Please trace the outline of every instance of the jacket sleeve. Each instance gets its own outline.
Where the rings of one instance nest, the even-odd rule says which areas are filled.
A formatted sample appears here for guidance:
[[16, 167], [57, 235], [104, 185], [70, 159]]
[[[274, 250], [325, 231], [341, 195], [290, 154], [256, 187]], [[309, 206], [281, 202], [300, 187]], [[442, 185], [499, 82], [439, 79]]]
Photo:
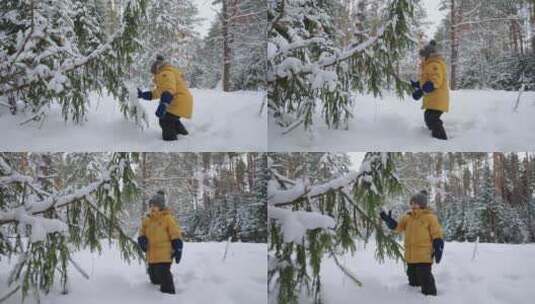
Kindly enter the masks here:
[[180, 227], [175, 220], [173, 216], [170, 215], [166, 218], [168, 219], [167, 222], [168, 222], [167, 229], [168, 234], [171, 240], [178, 239], [182, 239], [182, 232]]
[[442, 87], [442, 86], [444, 82], [444, 77], [445, 73], [444, 73], [442, 65], [438, 63], [434, 62], [427, 64], [425, 68], [425, 74], [428, 76], [428, 80], [432, 82], [435, 89]]
[[431, 237], [431, 239], [442, 239], [443, 237], [443, 233], [442, 228], [440, 224], [436, 215], [431, 215], [433, 216], [430, 216], [429, 230]]
[[152, 98], [155, 99], [159, 99], [162, 93], [166, 91], [170, 93], [174, 96], [176, 93], [176, 82], [177, 80], [173, 73], [169, 71], [163, 71], [155, 76], [155, 81], [156, 87], [152, 92]]
[[404, 231], [405, 231], [407, 222], [407, 215], [403, 215], [405, 216], [402, 216], [396, 227], [395, 232], [400, 233]]
[[147, 221], [145, 218], [142, 222], [139, 232], [139, 236], [146, 236], [146, 231]]

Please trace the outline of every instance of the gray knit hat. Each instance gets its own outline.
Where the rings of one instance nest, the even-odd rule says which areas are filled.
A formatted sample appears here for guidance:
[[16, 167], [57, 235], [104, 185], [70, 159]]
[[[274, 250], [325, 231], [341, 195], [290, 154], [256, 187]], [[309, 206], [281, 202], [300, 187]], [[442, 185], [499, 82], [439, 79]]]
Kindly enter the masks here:
[[423, 190], [415, 194], [411, 197], [410, 202], [413, 202], [420, 206], [422, 208], [427, 208], [428, 198], [428, 194], [426, 190]]
[[163, 55], [157, 55], [156, 58], [156, 60], [152, 63], [151, 68], [151, 72], [152, 74], [156, 74], [161, 68], [162, 67], [166, 64], [165, 59]]
[[159, 190], [149, 201], [149, 206], [153, 206], [152, 205], [159, 207], [161, 209], [165, 208], [165, 194], [163, 190]]
[[436, 46], [436, 42], [433, 40], [431, 40], [428, 44], [423, 47], [419, 52], [419, 56], [427, 58], [431, 55], [437, 52]]

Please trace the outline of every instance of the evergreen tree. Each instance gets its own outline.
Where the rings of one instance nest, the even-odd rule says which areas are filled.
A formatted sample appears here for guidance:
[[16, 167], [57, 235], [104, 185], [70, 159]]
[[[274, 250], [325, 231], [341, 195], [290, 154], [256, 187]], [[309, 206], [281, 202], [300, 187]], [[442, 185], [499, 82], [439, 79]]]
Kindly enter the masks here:
[[289, 131], [301, 124], [308, 128], [313, 124], [313, 115], [318, 107], [325, 121], [329, 127], [343, 127], [352, 116], [352, 109], [355, 92], [381, 95], [381, 88], [394, 88], [398, 95], [409, 92], [409, 85], [402, 81], [397, 74], [397, 64], [404, 54], [405, 50], [412, 45], [411, 30], [414, 13], [414, 2], [410, 0], [391, 0], [384, 8], [379, 20], [365, 29], [355, 29], [355, 35], [349, 42], [345, 42], [344, 33], [339, 31], [331, 12], [346, 8], [340, 7], [337, 1], [304, 0], [304, 1], [281, 0], [269, 2], [268, 19], [270, 28], [268, 32], [268, 71], [267, 75], [269, 104], [277, 123], [284, 127]]
[[[342, 173], [328, 177], [317, 183], [311, 183], [308, 175], [298, 175], [294, 181], [283, 174], [288, 168], [276, 163], [276, 159], [291, 158], [299, 158], [299, 154], [285, 154], [279, 153], [270, 161], [271, 175], [268, 187], [269, 248], [268, 275], [269, 293], [274, 295], [279, 303], [297, 303], [301, 288], [305, 289], [317, 304], [321, 302], [321, 286], [320, 271], [322, 258], [327, 254], [338, 261], [336, 257], [346, 252], [354, 252], [356, 248], [355, 242], [359, 240], [367, 241], [374, 232], [377, 243], [377, 256], [381, 261], [386, 256], [401, 256], [399, 245], [384, 230], [378, 217], [379, 209], [387, 195], [400, 191], [400, 185], [395, 175], [394, 154], [386, 153], [367, 153], [359, 172]], [[354, 275], [337, 262], [337, 265], [357, 284], [361, 284]], [[309, 153], [303, 153], [300, 162], [304, 165]], [[318, 173], [314, 171], [309, 171], [310, 177]], [[303, 231], [296, 227], [302, 225]]]
[[129, 1], [120, 14], [121, 21], [111, 36], [102, 25], [105, 17], [95, 1], [69, 0], [45, 1], [29, 0], [31, 1], [10, 0], [0, 3], [0, 34], [2, 41], [0, 48], [0, 94], [9, 98], [13, 114], [18, 109], [17, 100], [27, 109], [33, 113], [32, 119], [38, 120], [45, 116], [45, 110], [51, 103], [56, 102], [61, 105], [64, 119], [79, 122], [83, 120], [89, 101], [90, 92], [109, 93], [120, 102], [123, 113], [129, 117], [137, 117], [139, 110], [129, 102], [129, 91], [125, 76], [133, 61], [133, 54], [140, 46], [137, 40], [141, 17], [144, 12], [146, 0]]
[[[0, 224], [3, 228], [0, 234], [0, 258], [10, 258], [18, 256], [18, 261], [11, 270], [8, 283], [11, 287], [13, 293], [20, 290], [25, 298], [31, 292], [38, 300], [40, 292], [48, 293], [53, 285], [59, 280], [64, 293], [68, 293], [68, 263], [78, 266], [70, 257], [72, 252], [85, 248], [100, 252], [102, 239], [114, 240], [120, 251], [123, 259], [129, 261], [135, 258], [142, 259], [142, 253], [135, 242], [121, 229], [122, 212], [126, 204], [131, 203], [139, 191], [133, 179], [133, 170], [131, 166], [132, 155], [125, 153], [99, 155], [94, 154], [89, 161], [92, 165], [84, 169], [86, 171], [76, 170], [61, 172], [67, 176], [59, 178], [59, 182], [47, 186], [39, 181], [43, 163], [30, 161], [28, 165], [27, 158], [13, 153], [2, 153], [0, 157]], [[63, 159], [57, 158], [59, 162], [48, 162], [47, 166], [59, 171], [58, 163]], [[55, 158], [59, 155], [39, 155], [40, 160]], [[88, 160], [86, 155], [80, 155], [82, 161], [77, 163], [78, 167]], [[69, 162], [75, 162], [76, 155], [65, 155]], [[19, 167], [28, 174], [19, 172]]]
[[181, 69], [188, 80], [191, 73], [192, 62], [195, 52], [194, 44], [196, 39], [198, 39], [198, 34], [194, 29], [199, 25], [198, 10], [191, 0], [184, 0], [180, 1], [172, 0], [149, 1], [146, 11], [146, 21], [139, 35], [143, 47], [135, 53], [134, 69], [135, 77], [143, 84], [150, 83], [151, 77], [150, 69], [151, 63], [155, 60], [157, 55], [163, 55], [167, 62]]

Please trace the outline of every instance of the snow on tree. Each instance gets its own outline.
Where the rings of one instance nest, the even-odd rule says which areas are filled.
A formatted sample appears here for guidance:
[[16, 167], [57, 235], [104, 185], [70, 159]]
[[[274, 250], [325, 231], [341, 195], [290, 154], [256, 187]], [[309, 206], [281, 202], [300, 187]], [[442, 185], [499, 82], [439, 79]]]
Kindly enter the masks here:
[[[475, 241], [499, 243], [519, 243], [530, 242], [530, 236], [533, 232], [530, 222], [535, 215], [529, 203], [533, 193], [528, 185], [534, 162], [531, 154], [521, 155], [517, 153], [459, 153], [406, 153], [397, 161], [397, 166], [400, 170], [400, 181], [404, 187], [413, 190], [408, 191], [408, 195], [420, 189], [430, 189], [431, 196], [430, 205], [435, 207], [444, 228], [445, 240], [464, 241]], [[394, 204], [389, 204], [395, 211], [408, 209], [407, 204], [408, 197], [404, 194], [393, 198]], [[399, 200], [401, 206], [396, 205]]]
[[146, 13], [146, 21], [139, 34], [139, 41], [142, 46], [135, 54], [134, 69], [134, 77], [142, 84], [148, 85], [151, 79], [150, 67], [158, 54], [163, 55], [166, 61], [179, 68], [184, 72], [185, 76], [189, 76], [191, 72], [192, 61], [195, 53], [194, 42], [198, 38], [198, 34], [195, 29], [199, 24], [198, 10], [191, 0], [184, 0], [180, 1], [170, 0], [164, 0], [162, 1], [151, 1], [147, 4]]
[[112, 34], [108, 34], [102, 26], [104, 15], [98, 8], [97, 2], [76, 0], [41, 1], [33, 0], [28, 1], [11, 0], [0, 3], [0, 35], [2, 42], [0, 49], [0, 98], [8, 98], [14, 114], [20, 107], [34, 114], [30, 120], [38, 120], [46, 116], [46, 108], [52, 103], [57, 102], [62, 108], [63, 118], [77, 122], [83, 121], [90, 98], [90, 92], [109, 93], [119, 101], [124, 115], [128, 117], [139, 117], [137, 107], [129, 101], [129, 94], [126, 74], [133, 61], [132, 55], [140, 46], [136, 39], [146, 1], [140, 0], [132, 0], [125, 3], [120, 13], [120, 21]]
[[[29, 157], [23, 153], [1, 153], [0, 161], [0, 258], [18, 258], [11, 271], [8, 283], [11, 287], [8, 296], [20, 291], [25, 299], [30, 293], [38, 300], [41, 292], [48, 293], [54, 284], [59, 283], [62, 287], [64, 293], [68, 293], [68, 268], [71, 263], [77, 270], [82, 268], [70, 257], [73, 252], [87, 247], [92, 251], [101, 251], [101, 242], [106, 239], [115, 243], [121, 252], [122, 258], [129, 262], [133, 259], [142, 259], [142, 254], [136, 243], [122, 229], [123, 208], [134, 199], [138, 192], [137, 186], [133, 180], [132, 157], [129, 153], [105, 154], [40, 154]], [[68, 165], [61, 169], [57, 165], [64, 161]], [[51, 179], [53, 183], [43, 183], [43, 179]], [[44, 168], [53, 174], [46, 176]], [[81, 165], [88, 165], [81, 170]]]
[[507, 1], [499, 0], [488, 1], [470, 0], [442, 0], [442, 9], [447, 11], [447, 17], [438, 29], [434, 38], [442, 44], [442, 51], [451, 68], [450, 79], [450, 85], [452, 89], [470, 88], [487, 88], [511, 90], [519, 90], [522, 86], [533, 89], [535, 76], [532, 68], [535, 63], [535, 48], [527, 42], [533, 39], [534, 35], [530, 28], [530, 24], [534, 24], [535, 16], [533, 9], [534, 5], [532, 1], [520, 0]]
[[261, 88], [265, 86], [266, 45], [266, 2], [261, 0], [216, 0], [213, 4], [221, 4], [221, 10], [212, 24], [208, 34], [201, 41], [197, 41], [192, 74], [192, 85], [196, 87], [220, 87], [225, 91], [248, 90]]
[[[310, 170], [303, 174], [291, 167], [305, 165], [309, 157], [315, 157], [314, 153], [294, 153], [288, 154], [270, 154], [270, 165], [271, 177], [268, 183], [269, 250], [268, 255], [268, 292], [276, 298], [278, 303], [297, 303], [300, 292], [303, 288], [316, 304], [321, 302], [321, 286], [320, 269], [322, 258], [326, 255], [333, 256], [339, 268], [355, 283], [361, 285], [356, 276], [337, 260], [337, 256], [349, 251], [354, 253], [357, 241], [366, 241], [374, 234], [377, 241], [377, 258], [382, 261], [385, 256], [400, 257], [400, 245], [386, 233], [378, 217], [379, 209], [386, 195], [400, 191], [400, 185], [395, 174], [394, 159], [396, 155], [389, 153], [367, 153], [359, 171], [339, 172], [327, 175], [320, 171]], [[284, 166], [282, 160], [286, 158], [287, 163], [293, 166]]]
[[367, 92], [380, 96], [382, 88], [393, 88], [399, 96], [409, 91], [409, 86], [398, 76], [397, 63], [404, 55], [404, 51], [413, 44], [411, 29], [414, 13], [414, 0], [389, 0], [384, 7], [379, 7], [378, 20], [365, 29], [358, 21], [348, 42], [343, 40], [343, 35], [332, 16], [336, 15], [333, 11], [344, 9], [337, 1], [295, 0], [268, 1], [268, 15], [269, 25], [267, 54], [268, 62], [267, 80], [268, 86], [269, 107], [278, 124], [287, 128], [287, 132], [302, 124], [307, 128], [313, 124], [313, 114], [318, 108], [328, 126], [336, 128], [341, 127], [351, 118], [355, 92]]

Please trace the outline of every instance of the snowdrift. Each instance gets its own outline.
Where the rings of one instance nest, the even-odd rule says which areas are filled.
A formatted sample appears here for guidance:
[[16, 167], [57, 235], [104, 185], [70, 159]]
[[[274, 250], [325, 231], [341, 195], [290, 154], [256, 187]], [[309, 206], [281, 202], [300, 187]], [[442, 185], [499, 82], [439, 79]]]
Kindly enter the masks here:
[[259, 115], [259, 111], [264, 98], [264, 92], [243, 91], [233, 92], [225, 92], [214, 90], [191, 89], [195, 101], [192, 120], [184, 119], [183, 121], [190, 134], [185, 137], [179, 135], [179, 141], [165, 142], [161, 139], [161, 132], [155, 112], [158, 101], [139, 101], [149, 119], [149, 126], [143, 131], [131, 121], [125, 120], [118, 104], [112, 97], [106, 96], [101, 98], [96, 95], [92, 97], [92, 103], [87, 111], [87, 121], [80, 125], [63, 121], [61, 114], [61, 107], [57, 104], [53, 105], [41, 127], [39, 122], [21, 125], [20, 124], [33, 116], [29, 112], [12, 116], [7, 107], [0, 107], [0, 151], [81, 151], [85, 152], [116, 151], [159, 151], [163, 152], [182, 151], [265, 151], [267, 143], [267, 126], [266, 111]]
[[275, 123], [270, 114], [268, 139], [270, 151], [392, 151], [418, 152], [449, 151], [461, 152], [516, 151], [535, 150], [535, 107], [535, 92], [523, 92], [517, 111], [513, 111], [518, 96], [518, 92], [472, 90], [451, 91], [450, 102], [450, 111], [442, 116], [447, 134], [451, 138], [447, 141], [442, 141], [431, 138], [429, 130], [425, 127], [420, 101], [416, 102], [410, 96], [402, 100], [390, 94], [386, 94], [383, 99], [367, 95], [357, 95], [354, 107], [354, 117], [350, 122], [347, 130], [330, 130], [323, 122], [319, 108], [315, 116], [315, 124], [312, 128], [312, 132], [305, 132], [302, 126], [282, 136], [283, 129]]
[[[74, 254], [73, 258], [91, 277], [87, 280], [71, 266], [70, 271], [70, 289], [68, 295], [61, 295], [61, 287], [57, 286], [46, 296], [41, 298], [43, 304], [88, 304], [111, 303], [143, 304], [150, 303], [172, 304], [181, 303], [196, 304], [267, 303], [266, 283], [267, 279], [266, 244], [238, 243], [231, 243], [224, 261], [226, 243], [205, 242], [207, 243], [185, 243], [183, 256], [180, 264], [173, 263], [172, 269], [177, 295], [162, 294], [158, 287], [150, 283], [144, 265], [136, 262], [129, 265], [121, 260], [119, 252], [113, 248], [104, 248], [101, 255], [84, 251]], [[9, 262], [5, 259], [0, 262], [0, 296], [8, 291], [6, 284], [9, 270], [16, 259]], [[8, 299], [4, 304], [21, 304], [20, 294]], [[32, 303], [30, 298], [27, 303]]]
[[[496, 244], [478, 244], [476, 256], [472, 261], [475, 243], [446, 242], [442, 263], [432, 266], [438, 292], [438, 297], [427, 297], [422, 295], [418, 287], [409, 287], [403, 263], [387, 259], [384, 264], [379, 264], [374, 258], [375, 246], [372, 242], [365, 248], [359, 247], [355, 256], [346, 255], [339, 260], [355, 274], [362, 283], [364, 287], [358, 287], [348, 278], [343, 275], [332, 258], [323, 260], [321, 272], [325, 303], [333, 304], [346, 303], [351, 300], [363, 303], [386, 304], [418, 304], [423, 303], [446, 304], [472, 304], [476, 303], [497, 304], [520, 304], [531, 303], [535, 296], [535, 263], [533, 259], [535, 252], [535, 244], [518, 245]], [[302, 303], [309, 303], [304, 297]]]

